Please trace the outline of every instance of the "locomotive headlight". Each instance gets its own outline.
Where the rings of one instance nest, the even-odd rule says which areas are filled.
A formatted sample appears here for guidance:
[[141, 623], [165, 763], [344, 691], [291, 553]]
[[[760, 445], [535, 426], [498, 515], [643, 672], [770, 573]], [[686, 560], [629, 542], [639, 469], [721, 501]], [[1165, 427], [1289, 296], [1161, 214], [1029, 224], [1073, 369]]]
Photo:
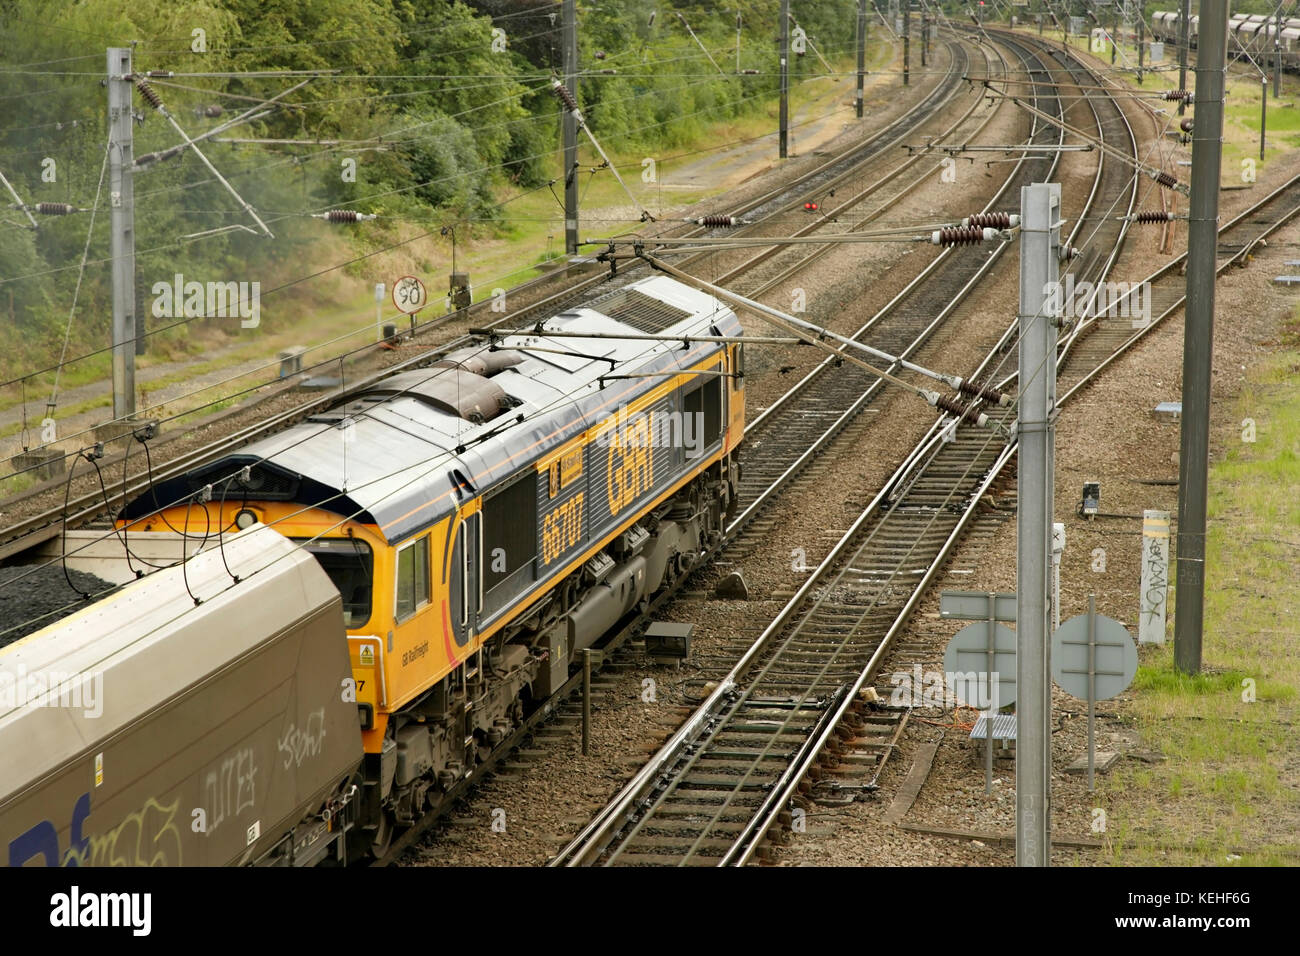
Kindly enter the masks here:
[[235, 515], [235, 525], [240, 530], [245, 530], [257, 523], [259, 519], [256, 513], [247, 509], [242, 509]]

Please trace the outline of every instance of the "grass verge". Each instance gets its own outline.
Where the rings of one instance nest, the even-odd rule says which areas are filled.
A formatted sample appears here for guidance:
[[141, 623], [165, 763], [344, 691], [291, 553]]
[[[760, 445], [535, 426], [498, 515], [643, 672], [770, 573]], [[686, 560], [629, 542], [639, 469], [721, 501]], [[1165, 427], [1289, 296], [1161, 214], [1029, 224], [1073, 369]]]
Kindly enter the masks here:
[[1294, 653], [1300, 589], [1293, 566], [1300, 547], [1300, 502], [1294, 494], [1300, 468], [1294, 449], [1300, 446], [1300, 386], [1293, 377], [1300, 360], [1293, 343], [1257, 365], [1235, 403], [1232, 439], [1210, 471], [1203, 673], [1189, 677], [1173, 669], [1173, 644], [1144, 648], [1129, 711], [1144, 744], [1166, 759], [1149, 765], [1127, 761], [1104, 785], [1103, 797], [1108, 806], [1108, 862], [1118, 865], [1294, 865], [1300, 861], [1300, 766], [1296, 764], [1294, 727], [1300, 714], [1300, 657]]

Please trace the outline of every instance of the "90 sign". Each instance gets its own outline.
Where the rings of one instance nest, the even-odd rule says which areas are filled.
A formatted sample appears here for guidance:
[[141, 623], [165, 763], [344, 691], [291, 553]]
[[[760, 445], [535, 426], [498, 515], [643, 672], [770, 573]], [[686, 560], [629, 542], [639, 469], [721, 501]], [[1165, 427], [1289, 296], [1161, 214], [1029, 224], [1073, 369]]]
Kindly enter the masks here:
[[420, 311], [427, 303], [427, 294], [423, 283], [417, 278], [413, 276], [403, 276], [393, 284], [392, 296], [395, 306], [401, 311], [407, 314], [411, 314]]

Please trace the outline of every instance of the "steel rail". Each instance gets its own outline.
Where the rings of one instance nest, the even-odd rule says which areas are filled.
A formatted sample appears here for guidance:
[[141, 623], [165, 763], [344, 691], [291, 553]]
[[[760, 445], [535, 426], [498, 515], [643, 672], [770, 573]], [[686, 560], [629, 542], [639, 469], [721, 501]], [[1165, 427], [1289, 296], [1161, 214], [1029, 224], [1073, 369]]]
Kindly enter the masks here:
[[[863, 513], [850, 531], [832, 551], [772, 623], [699, 707], [693, 720], [674, 735], [606, 808], [551, 862], [578, 865], [591, 862], [602, 853], [614, 835], [636, 816], [646, 820], [666, 794], [663, 788], [649, 810], [643, 813], [638, 806], [638, 796], [668, 767], [677, 762], [681, 754], [689, 751], [688, 766], [702, 750], [693, 744], [700, 730], [718, 724], [723, 710], [733, 711], [738, 680], [767, 648], [773, 636], [779, 633], [812, 590], [822, 582], [825, 572], [848, 547], [853, 538], [880, 506], [889, 490], [897, 484], [928, 446], [923, 442]], [[938, 435], [938, 424], [932, 428], [932, 434]]]
[[[824, 724], [813, 747], [803, 748], [799, 757], [792, 762], [750, 823], [722, 859], [718, 865], [745, 865], [757, 850], [767, 832], [776, 821], [776, 814], [792, 797], [794, 789], [807, 772], [865, 683], [873, 678], [898, 633], [902, 630], [931, 582], [963, 535], [980, 502], [1013, 457], [1019, 444], [1013, 438], [1004, 448], [978, 488], [969, 498], [961, 516], [923, 576], [911, 590], [911, 594], [852, 685], [836, 707], [831, 719]], [[1107, 174], [1100, 162], [1086, 206], [1068, 241], [1074, 241], [1092, 209], [1099, 203], [1101, 184]], [[1101, 269], [1099, 281], [1111, 272], [1127, 235], [1127, 219]], [[1126, 115], [1112, 97], [1107, 104], [1121, 120], [1132, 152], [1138, 152], [1138, 143]], [[945, 429], [944, 419], [936, 420], [920, 447], [936, 450]], [[1138, 198], [1138, 179], [1132, 176], [1132, 188], [1120, 192], [1128, 194], [1128, 216]], [[1104, 124], [1093, 97], [1088, 96], [1100, 135], [1105, 135]], [[982, 367], [999, 354], [997, 345], [988, 355]]]

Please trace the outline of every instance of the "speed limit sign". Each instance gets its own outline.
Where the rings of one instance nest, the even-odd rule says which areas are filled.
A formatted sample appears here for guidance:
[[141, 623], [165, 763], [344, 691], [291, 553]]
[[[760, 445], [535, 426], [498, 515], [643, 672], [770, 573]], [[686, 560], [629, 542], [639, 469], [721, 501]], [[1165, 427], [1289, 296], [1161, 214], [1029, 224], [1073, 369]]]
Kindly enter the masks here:
[[395, 306], [403, 313], [410, 314], [420, 311], [427, 303], [427, 295], [425, 287], [419, 279], [413, 276], [402, 276], [393, 285], [392, 296]]

